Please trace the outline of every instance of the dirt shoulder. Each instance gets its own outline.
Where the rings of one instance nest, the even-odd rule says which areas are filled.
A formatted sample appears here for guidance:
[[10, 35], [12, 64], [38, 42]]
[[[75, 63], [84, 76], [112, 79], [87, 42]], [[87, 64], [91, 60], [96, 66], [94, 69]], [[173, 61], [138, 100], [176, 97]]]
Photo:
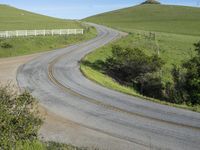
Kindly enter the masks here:
[[36, 54], [29, 55], [14, 57], [4, 58], [0, 58], [0, 82], [2, 85], [6, 85], [6, 84], [10, 83], [16, 87], [17, 87], [17, 83], [16, 78], [17, 70], [19, 67], [21, 65], [41, 55], [43, 53], [38, 53]]

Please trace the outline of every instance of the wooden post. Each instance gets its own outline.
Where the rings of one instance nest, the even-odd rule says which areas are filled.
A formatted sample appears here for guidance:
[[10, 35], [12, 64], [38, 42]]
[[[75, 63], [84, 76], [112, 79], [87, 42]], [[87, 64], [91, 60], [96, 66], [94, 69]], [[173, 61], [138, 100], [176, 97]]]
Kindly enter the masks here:
[[37, 36], [37, 33], [35, 29], [34, 33], [35, 31], [35, 36]]
[[18, 38], [18, 31], [16, 29], [16, 35]]

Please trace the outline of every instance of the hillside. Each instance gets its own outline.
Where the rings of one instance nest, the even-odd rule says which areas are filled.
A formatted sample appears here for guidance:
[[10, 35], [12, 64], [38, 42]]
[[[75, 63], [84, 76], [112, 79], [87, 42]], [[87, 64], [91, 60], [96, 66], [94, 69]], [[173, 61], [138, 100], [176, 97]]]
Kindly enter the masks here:
[[94, 28], [84, 25], [79, 22], [71, 20], [67, 20], [59, 19], [38, 14], [37, 14], [19, 9], [10, 6], [4, 5], [0, 5], [0, 31], [11, 30], [18, 30], [41, 29], [45, 29], [68, 28], [81, 28], [85, 29], [83, 35], [74, 35], [66, 36], [68, 35], [56, 36], [46, 36], [28, 37], [24, 37], [4, 39], [0, 39], [0, 58], [5, 57], [24, 55], [35, 53], [52, 50], [53, 49], [65, 47], [68, 45], [86, 40], [87, 40], [96, 36], [96, 31]]
[[14, 30], [33, 29], [43, 29], [62, 28], [81, 28], [81, 24], [77, 22], [69, 20], [59, 19], [42, 15], [26, 11], [19, 9], [6, 5], [0, 5], [0, 31], [5, 30]]
[[146, 5], [140, 5], [110, 12], [90, 17], [85, 19], [85, 21], [98, 23], [117, 28], [125, 31], [132, 32], [135, 30], [140, 30], [153, 31], [173, 33], [183, 34], [196, 35], [200, 35], [200, 8], [182, 6], [160, 5], [144, 4]]

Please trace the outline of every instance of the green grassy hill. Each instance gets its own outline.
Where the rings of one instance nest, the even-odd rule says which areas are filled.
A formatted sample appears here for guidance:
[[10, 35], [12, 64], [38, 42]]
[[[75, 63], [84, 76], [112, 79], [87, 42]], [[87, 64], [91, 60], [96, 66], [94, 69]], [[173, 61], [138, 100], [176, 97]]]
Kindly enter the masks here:
[[44, 29], [71, 28], [80, 28], [82, 27], [80, 23], [70, 20], [59, 19], [42, 15], [26, 11], [19, 9], [6, 5], [0, 5], [0, 31], [5, 30], [14, 30], [33, 29]]
[[0, 31], [11, 30], [19, 30], [42, 29], [55, 29], [60, 28], [64, 29], [75, 28], [80, 28], [85, 29], [84, 34], [85, 35], [72, 35], [66, 36], [68, 35], [56, 36], [48, 36], [26, 37], [20, 37], [5, 39], [1, 39], [0, 37], [0, 58], [2, 57], [6, 57], [23, 55], [46, 51], [67, 46], [67, 45], [86, 40], [92, 38], [96, 36], [96, 31], [95, 29], [82, 24], [82, 23], [76, 21], [70, 20], [59, 19], [38, 14], [37, 14], [19, 9], [10, 6], [4, 5], [0, 5]]
[[87, 18], [85, 20], [89, 22], [94, 22], [100, 24], [102, 24], [120, 29], [124, 31], [132, 32], [136, 30], [154, 31], [163, 32], [183, 34], [196, 35], [200, 35], [200, 8], [188, 7], [182, 6], [160, 5], [144, 4], [146, 5], [140, 5], [132, 7], [105, 13]]

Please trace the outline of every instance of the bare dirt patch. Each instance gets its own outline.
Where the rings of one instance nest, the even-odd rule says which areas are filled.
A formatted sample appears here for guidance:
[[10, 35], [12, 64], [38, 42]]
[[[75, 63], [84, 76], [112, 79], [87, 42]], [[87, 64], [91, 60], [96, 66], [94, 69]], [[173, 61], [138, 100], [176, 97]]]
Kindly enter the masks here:
[[2, 85], [6, 85], [6, 84], [10, 83], [16, 87], [17, 87], [17, 83], [16, 78], [17, 70], [19, 67], [21, 65], [41, 55], [43, 53], [40, 53], [36, 54], [28, 55], [15, 57], [5, 58], [1, 58], [0, 61], [0, 82]]

